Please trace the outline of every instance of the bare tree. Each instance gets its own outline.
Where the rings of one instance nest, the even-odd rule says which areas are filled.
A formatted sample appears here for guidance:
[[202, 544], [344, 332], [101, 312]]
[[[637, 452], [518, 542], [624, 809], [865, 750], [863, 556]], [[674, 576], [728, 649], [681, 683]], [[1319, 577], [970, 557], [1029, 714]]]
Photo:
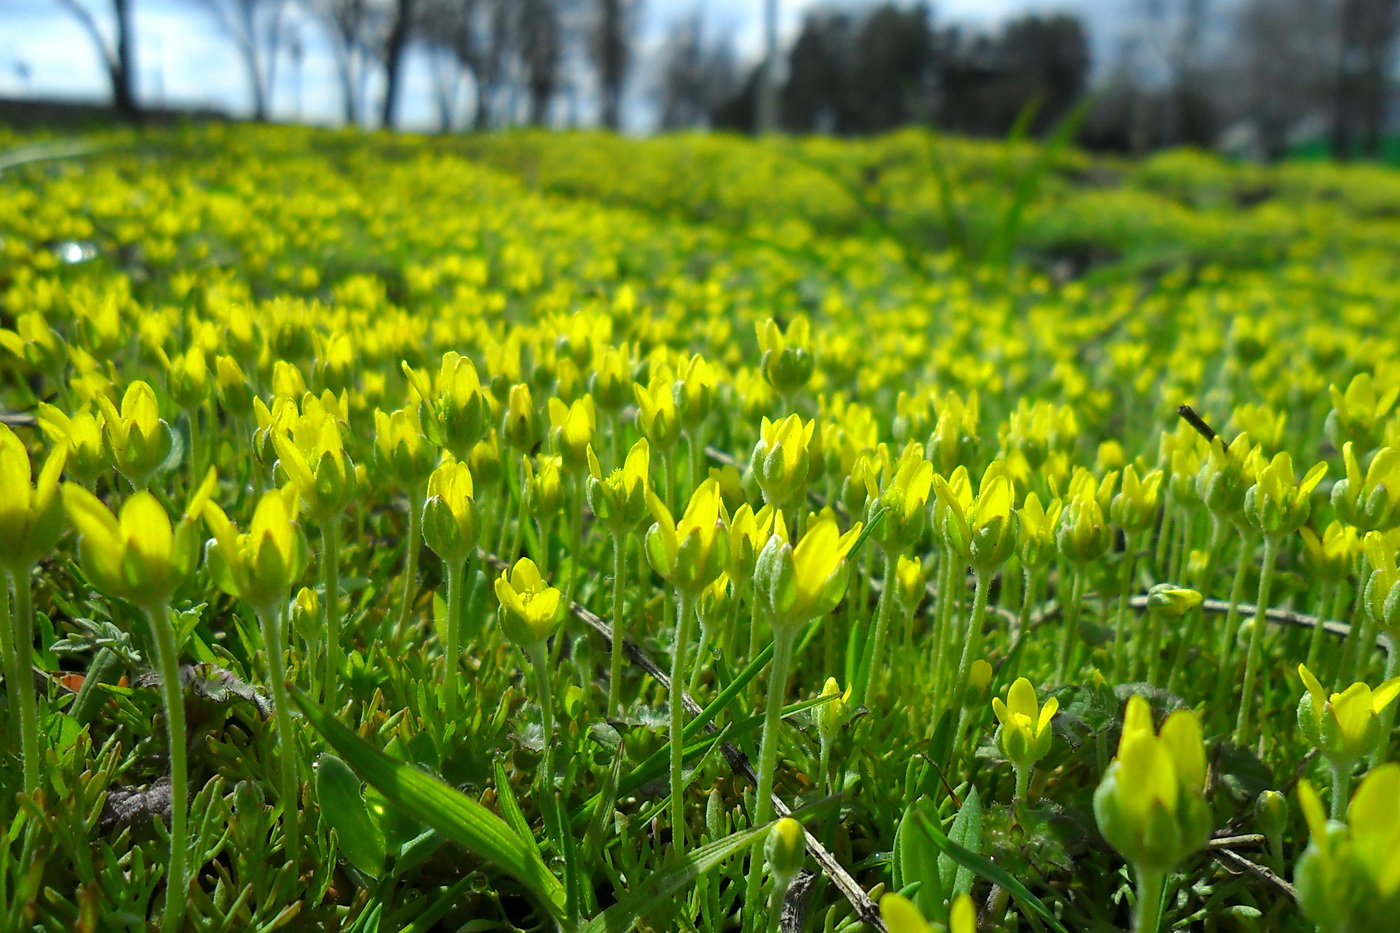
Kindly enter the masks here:
[[400, 81], [414, 16], [415, 0], [394, 0], [392, 20], [383, 49], [383, 60], [386, 82], [381, 114], [381, 124], [386, 128], [395, 128], [397, 123]]
[[82, 0], [57, 0], [59, 6], [71, 14], [79, 23], [92, 41], [107, 72], [111, 86], [112, 102], [118, 112], [129, 119], [140, 120], [141, 110], [136, 94], [136, 52], [132, 2], [128, 0], [112, 0], [112, 13], [114, 41], [109, 41], [98, 21], [97, 16]]
[[269, 116], [277, 55], [280, 47], [287, 4], [286, 0], [201, 0], [218, 26], [233, 42], [243, 63], [248, 78], [255, 121], [266, 121]]
[[597, 0], [598, 4], [590, 49], [598, 75], [601, 101], [601, 123], [614, 131], [620, 127], [621, 103], [626, 79], [632, 63], [634, 29], [640, 8], [640, 0]]
[[1383, 126], [1389, 99], [1389, 71], [1394, 59], [1397, 32], [1400, 28], [1400, 0], [1338, 0], [1339, 44], [1336, 65], [1332, 135], [1332, 151], [1335, 158], [1346, 159], [1357, 153], [1372, 157], [1379, 156]]
[[540, 127], [547, 122], [549, 107], [558, 83], [563, 47], [562, 25], [558, 0], [518, 0], [518, 19], [515, 25], [524, 77], [529, 100], [529, 122]]
[[371, 5], [370, 0], [313, 0], [315, 13], [325, 22], [331, 38], [338, 79], [341, 85], [344, 121], [348, 124], [358, 124], [362, 117], [366, 82], [371, 64], [376, 57], [375, 50], [380, 47], [379, 30], [382, 19], [380, 12]]
[[661, 71], [658, 89], [661, 129], [669, 130], [708, 125], [716, 108], [736, 90], [738, 82], [736, 60], [729, 34], [725, 33], [713, 41], [707, 36], [701, 8], [697, 5], [692, 14], [676, 23], [665, 40], [661, 53]]

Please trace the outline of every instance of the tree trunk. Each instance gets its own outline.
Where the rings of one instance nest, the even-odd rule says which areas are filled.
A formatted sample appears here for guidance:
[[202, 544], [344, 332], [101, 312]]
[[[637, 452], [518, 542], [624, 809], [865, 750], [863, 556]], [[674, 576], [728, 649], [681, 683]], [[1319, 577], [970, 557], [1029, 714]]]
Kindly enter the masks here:
[[116, 22], [116, 56], [111, 68], [114, 107], [124, 116], [138, 122], [142, 116], [135, 88], [135, 38], [130, 0], [113, 0], [114, 17]]
[[399, 87], [413, 15], [413, 0], [397, 0], [395, 7], [395, 18], [386, 44], [385, 55], [386, 85], [381, 117], [381, 123], [384, 128], [395, 129], [397, 124]]

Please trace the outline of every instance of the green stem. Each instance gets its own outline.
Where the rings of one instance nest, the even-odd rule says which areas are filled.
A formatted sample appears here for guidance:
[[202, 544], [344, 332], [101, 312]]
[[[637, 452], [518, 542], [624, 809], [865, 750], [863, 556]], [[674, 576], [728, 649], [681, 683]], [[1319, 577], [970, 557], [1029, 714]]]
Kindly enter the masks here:
[[702, 426], [698, 425], [688, 433], [689, 476], [691, 489], [696, 489], [701, 484], [703, 468], [704, 432]]
[[1214, 707], [1223, 709], [1233, 675], [1233, 668], [1230, 662], [1236, 637], [1239, 612], [1238, 608], [1242, 599], [1247, 571], [1252, 559], [1253, 551], [1252, 542], [1246, 534], [1240, 537], [1241, 552], [1238, 559], [1229, 597], [1229, 609], [1219, 638], [1218, 651], [1218, 671]]
[[[553, 763], [554, 742], [553, 738], [554, 720], [546, 645], [544, 641], [536, 641], [527, 646], [525, 652], [529, 659], [536, 681], [536, 689], [539, 697], [544, 748], [541, 766], [541, 811], [552, 813], [554, 850], [564, 859], [567, 871], [571, 861], [566, 856], [566, 842], [563, 835], [569, 831], [561, 802], [556, 794]], [[569, 902], [569, 913], [572, 918], [577, 911], [575, 878], [569, 877], [566, 881], [565, 888]]]
[[[1179, 694], [1181, 687], [1180, 679], [1185, 673], [1187, 652], [1193, 646], [1199, 644], [1204, 616], [1203, 604], [1192, 610], [1188, 616], [1177, 644], [1168, 676], [1168, 689]], [[1210, 528], [1204, 569], [1201, 580], [1193, 581], [1204, 596], [1209, 599], [1226, 528], [1225, 523], [1212, 514], [1210, 518]]]
[[706, 652], [709, 648], [712, 634], [709, 626], [701, 623], [700, 628], [700, 636], [695, 660], [691, 667], [687, 688], [692, 694], [698, 689], [700, 676], [705, 668]]
[[677, 614], [675, 643], [673, 648], [669, 703], [670, 709], [670, 803], [673, 845], [677, 859], [684, 855], [685, 831], [683, 783], [684, 719], [683, 686], [686, 682], [686, 665], [689, 643], [692, 638], [695, 621], [694, 604], [696, 595], [677, 588]]
[[286, 669], [284, 655], [286, 648], [284, 611], [279, 601], [257, 612], [262, 624], [274, 709], [274, 719], [281, 752], [278, 765], [280, 773], [285, 845], [286, 854], [293, 865], [298, 865], [300, 852], [299, 813], [299, 756], [292, 724], [290, 699], [286, 687]]
[[[774, 815], [772, 796], [777, 760], [777, 734], [781, 721], [781, 712], [788, 682], [796, 628], [791, 626], [782, 626], [774, 629], [774, 650], [769, 677], [768, 692], [760, 751], [760, 762], [756, 795], [756, 814], [752, 826], [759, 827], [770, 821]], [[750, 862], [745, 903], [751, 906], [755, 914], [762, 910], [761, 887], [764, 870], [764, 859], [756, 854]]]
[[1137, 885], [1137, 901], [1133, 929], [1134, 933], [1156, 933], [1160, 930], [1165, 872], [1157, 869], [1148, 870], [1135, 866]]
[[1364, 605], [1366, 587], [1371, 574], [1369, 559], [1363, 551], [1360, 567], [1361, 572], [1358, 578], [1358, 602], [1362, 604], [1359, 614], [1360, 625], [1352, 624], [1353, 631], [1358, 630], [1356, 640], [1349, 657], [1348, 676], [1345, 680], [1338, 683], [1339, 690], [1355, 682], [1364, 680], [1376, 647], [1378, 628], [1378, 621]]
[[323, 586], [324, 630], [326, 639], [325, 680], [323, 685], [326, 707], [334, 713], [339, 707], [339, 683], [343, 666], [340, 635], [341, 621], [339, 603], [339, 547], [340, 515], [334, 515], [321, 524], [322, 544], [320, 559]]
[[421, 532], [421, 515], [424, 497], [424, 486], [418, 483], [408, 491], [408, 505], [409, 509], [403, 594], [397, 625], [397, 631], [403, 633], [407, 624], [416, 584], [418, 553], [422, 545]]
[[932, 658], [933, 697], [943, 697], [944, 677], [954, 597], [953, 591], [958, 582], [957, 578], [962, 566], [960, 561], [951, 549], [944, 549], [935, 616]]
[[1252, 742], [1250, 717], [1254, 696], [1255, 685], [1262, 656], [1263, 633], [1267, 623], [1266, 613], [1268, 606], [1274, 568], [1280, 541], [1276, 536], [1265, 535], [1263, 545], [1263, 561], [1256, 610], [1250, 634], [1243, 684], [1235, 735], [1235, 743], [1243, 748]]
[[883, 556], [883, 571], [882, 584], [877, 606], [875, 630], [867, 653], [868, 662], [861, 667], [852, 696], [852, 708], [859, 708], [871, 692], [879, 689], [881, 677], [883, 673], [882, 658], [886, 638], [894, 603], [893, 591], [895, 586], [894, 571], [897, 556], [887, 552]]
[[460, 663], [460, 636], [464, 602], [467, 562], [463, 560], [446, 563], [447, 587], [447, 617], [443, 635], [445, 667], [442, 687], [443, 691], [442, 707], [449, 723], [458, 723], [459, 707], [458, 674]]
[[188, 888], [186, 872], [188, 783], [184, 698], [180, 675], [177, 645], [167, 603], [160, 602], [146, 608], [153, 629], [156, 659], [162, 682], [162, 694], [166, 714], [171, 776], [170, 858], [166, 889], [166, 902], [162, 917], [162, 933], [175, 933], [181, 928]]
[[[955, 685], [954, 701], [966, 708], [964, 702], [972, 663], [980, 653], [981, 634], [985, 618], [990, 580], [993, 572], [979, 569], [975, 573], [975, 587], [973, 604], [965, 632], [963, 646], [959, 661]], [[966, 712], [962, 718], [966, 719]]]
[[1128, 637], [1127, 624], [1129, 595], [1133, 588], [1137, 559], [1136, 541], [1134, 535], [1128, 534], [1126, 538], [1127, 556], [1126, 578], [1123, 582], [1115, 617], [1115, 631], [1111, 665], [1112, 675], [1115, 681], [1121, 680], [1127, 663], [1126, 657]]
[[576, 597], [582, 564], [584, 559], [583, 544], [584, 536], [583, 513], [583, 504], [585, 499], [581, 475], [575, 475], [571, 481], [572, 492], [571, 499], [571, 548], [567, 588], [565, 596], [566, 603], [572, 603]]
[[624, 588], [626, 537], [622, 534], [613, 534], [613, 554], [614, 572], [612, 602], [612, 636], [610, 666], [610, 676], [607, 713], [609, 719], [616, 716], [620, 703], [620, 689], [623, 667], [623, 645], [626, 627], [623, 593]]
[[27, 568], [9, 578], [14, 588], [15, 612], [11, 617], [9, 588], [0, 586], [0, 644], [4, 645], [5, 674], [8, 684], [13, 726], [20, 736], [24, 792], [30, 796], [38, 791], [40, 782], [40, 762], [38, 717], [32, 674], [32, 617], [30, 572]]
[[1330, 761], [1332, 789], [1330, 805], [1330, 819], [1344, 822], [1350, 797], [1350, 788], [1353, 764], [1349, 763], [1344, 766], [1340, 762]]
[[1323, 592], [1319, 602], [1319, 617], [1310, 634], [1306, 665], [1315, 674], [1319, 672], [1319, 661], [1326, 621], [1333, 618], [1334, 606], [1336, 595], [1341, 589], [1339, 584], [1332, 582], [1324, 582], [1323, 587]]
[[1069, 675], [1070, 660], [1074, 645], [1078, 637], [1080, 606], [1083, 575], [1079, 568], [1071, 566], [1069, 570], [1069, 583], [1066, 599], [1062, 606], [1065, 623], [1058, 657], [1056, 680], [1061, 683], [1066, 682]]

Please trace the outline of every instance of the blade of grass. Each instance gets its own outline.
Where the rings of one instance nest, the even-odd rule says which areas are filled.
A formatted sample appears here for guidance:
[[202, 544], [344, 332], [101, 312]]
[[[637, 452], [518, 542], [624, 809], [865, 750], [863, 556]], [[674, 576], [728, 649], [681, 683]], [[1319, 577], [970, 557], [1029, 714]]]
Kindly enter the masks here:
[[519, 880], [541, 903], [560, 926], [565, 926], [565, 890], [559, 879], [550, 873], [533, 847], [527, 846], [504, 820], [455, 789], [420, 770], [396, 761], [367, 743], [314, 702], [295, 685], [287, 685], [301, 711], [341, 757], [367, 782], [377, 788], [384, 796], [413, 816]]

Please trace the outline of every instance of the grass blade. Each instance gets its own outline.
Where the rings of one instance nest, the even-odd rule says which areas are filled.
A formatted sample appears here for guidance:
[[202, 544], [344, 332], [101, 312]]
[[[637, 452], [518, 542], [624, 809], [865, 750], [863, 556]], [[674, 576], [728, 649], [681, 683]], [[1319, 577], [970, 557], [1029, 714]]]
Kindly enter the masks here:
[[523, 842], [505, 821], [473, 800], [443, 782], [411, 766], [397, 762], [361, 739], [292, 684], [288, 688], [305, 715], [340, 756], [366, 781], [406, 812], [516, 878], [537, 898], [558, 923], [565, 924], [565, 892], [562, 884], [546, 867], [532, 847]]
[[936, 822], [920, 811], [916, 811], [920, 823], [936, 846], [961, 866], [1006, 890], [1021, 903], [1044, 920], [1058, 933], [1069, 933], [1046, 905], [1019, 881], [988, 859], [959, 845], [948, 838]]

